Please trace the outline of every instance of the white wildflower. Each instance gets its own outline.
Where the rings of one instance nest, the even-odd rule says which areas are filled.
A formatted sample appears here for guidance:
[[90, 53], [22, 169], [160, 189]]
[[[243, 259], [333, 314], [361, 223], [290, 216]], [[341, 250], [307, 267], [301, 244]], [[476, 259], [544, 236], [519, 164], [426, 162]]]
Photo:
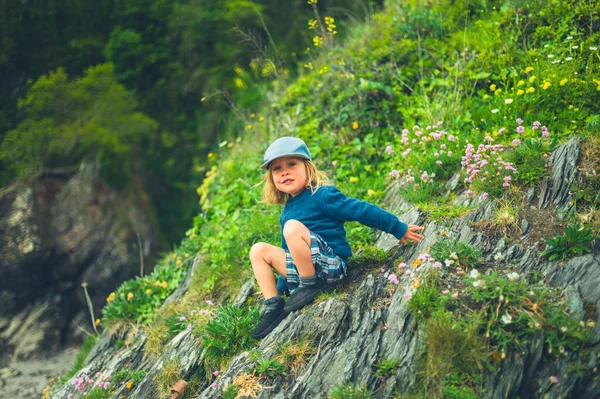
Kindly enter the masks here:
[[502, 316], [501, 319], [504, 324], [510, 324], [512, 321], [512, 316], [510, 314], [506, 314]]
[[509, 280], [513, 281], [517, 280], [520, 276], [519, 273], [515, 272], [512, 272], [508, 274], [507, 277]]
[[480, 275], [479, 271], [476, 269], [472, 269], [469, 275], [472, 278], [478, 278]]

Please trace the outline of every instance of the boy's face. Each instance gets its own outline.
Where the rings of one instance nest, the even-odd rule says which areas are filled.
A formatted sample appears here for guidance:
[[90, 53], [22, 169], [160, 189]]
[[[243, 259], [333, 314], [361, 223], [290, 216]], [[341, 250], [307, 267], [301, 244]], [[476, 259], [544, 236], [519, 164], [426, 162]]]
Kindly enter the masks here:
[[307, 173], [305, 165], [301, 158], [293, 157], [283, 157], [272, 161], [269, 167], [275, 187], [280, 191], [288, 194], [293, 197], [301, 193], [306, 188], [307, 182]]

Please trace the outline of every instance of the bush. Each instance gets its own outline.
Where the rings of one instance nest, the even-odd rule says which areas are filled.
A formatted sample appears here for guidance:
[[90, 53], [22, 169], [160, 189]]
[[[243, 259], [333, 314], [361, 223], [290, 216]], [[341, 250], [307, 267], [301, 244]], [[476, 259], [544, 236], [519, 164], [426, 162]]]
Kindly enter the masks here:
[[[208, 322], [204, 331], [202, 338], [206, 361], [210, 364], [218, 364], [225, 359], [229, 358], [242, 351], [251, 348], [256, 342], [252, 334], [258, 322], [260, 316], [258, 307], [242, 308], [228, 304], [219, 308], [214, 319]], [[215, 367], [210, 367], [206, 369], [211, 369]]]

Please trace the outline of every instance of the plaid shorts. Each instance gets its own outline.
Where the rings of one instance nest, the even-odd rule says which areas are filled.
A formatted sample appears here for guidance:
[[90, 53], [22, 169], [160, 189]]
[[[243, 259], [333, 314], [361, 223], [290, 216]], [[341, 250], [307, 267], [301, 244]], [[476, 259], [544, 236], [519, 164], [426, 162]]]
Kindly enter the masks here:
[[[347, 267], [346, 263], [341, 257], [337, 256], [325, 241], [317, 234], [310, 232], [311, 242], [311, 250], [312, 260], [318, 277], [328, 283], [335, 283], [344, 278], [347, 274]], [[289, 251], [285, 249], [286, 255], [286, 263], [287, 285], [291, 293], [298, 287], [299, 283], [299, 275], [293, 259]]]

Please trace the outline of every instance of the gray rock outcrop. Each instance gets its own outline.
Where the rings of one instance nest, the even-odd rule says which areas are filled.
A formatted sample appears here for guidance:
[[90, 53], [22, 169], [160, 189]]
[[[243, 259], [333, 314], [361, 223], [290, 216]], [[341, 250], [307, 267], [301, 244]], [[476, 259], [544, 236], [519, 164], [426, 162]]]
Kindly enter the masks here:
[[[405, 289], [390, 290], [386, 272], [370, 270], [358, 278], [355, 286], [347, 289], [348, 295], [336, 296], [291, 314], [270, 334], [253, 349], [264, 359], [273, 358], [279, 345], [309, 335], [317, 348], [297, 374], [266, 378], [261, 381], [261, 389], [256, 390], [251, 397], [284, 399], [327, 398], [331, 388], [347, 383], [365, 386], [374, 392], [374, 398], [390, 398], [413, 392], [417, 385], [419, 358], [422, 352], [423, 330], [409, 308]], [[502, 258], [502, 265], [523, 275], [534, 269], [562, 291], [576, 319], [582, 319], [586, 307], [592, 307], [596, 323], [593, 333], [593, 343], [588, 351], [557, 357], [545, 356], [543, 338], [534, 335], [521, 353], [509, 352], [498, 367], [484, 373], [485, 398], [600, 398], [600, 381], [597, 368], [597, 345], [600, 340], [600, 313], [595, 311], [600, 303], [600, 255], [597, 251], [565, 262], [551, 262], [539, 257], [539, 242], [524, 239], [509, 241], [477, 230], [473, 224], [490, 217], [494, 209], [493, 201], [459, 196], [457, 206], [466, 203], [477, 206], [473, 212], [446, 223], [430, 222], [425, 226], [426, 237], [421, 244], [399, 248], [396, 240], [384, 233], [380, 236], [376, 245], [409, 264], [441, 237], [447, 235], [473, 244], [482, 250], [484, 261], [490, 264]], [[157, 360], [142, 359], [144, 337], [140, 334], [137, 343], [117, 354], [122, 360], [118, 361], [106, 344], [111, 338], [104, 332], [99, 348], [90, 356], [81, 375], [116, 370], [122, 366], [150, 371], [129, 398], [158, 398], [154, 378], [168, 360], [179, 359], [180, 378], [189, 379], [199, 374], [204, 354], [190, 331], [184, 331], [171, 341]], [[568, 185], [577, 177], [576, 165], [581, 143], [575, 138], [554, 152], [552, 177], [541, 185], [541, 189], [528, 196], [529, 206], [564, 209], [569, 199]], [[204, 389], [194, 395], [201, 399], [218, 399], [235, 378], [243, 374], [252, 374], [253, 364], [250, 352], [243, 352], [234, 358], [215, 380], [205, 379]], [[393, 195], [386, 208], [398, 214], [408, 224], [424, 224], [428, 216]], [[395, 371], [385, 378], [378, 376], [373, 365], [383, 359], [395, 359], [400, 363]], [[528, 232], [535, 231], [543, 221], [532, 218], [528, 223]], [[66, 386], [54, 394], [53, 398], [63, 398], [73, 387]], [[240, 304], [248, 295], [246, 286], [236, 301]], [[554, 384], [549, 380], [549, 376], [558, 376], [560, 383]], [[122, 387], [113, 396], [118, 397]]]
[[98, 165], [93, 162], [83, 162], [76, 171], [49, 171], [26, 183], [20, 183], [3, 189], [0, 193], [0, 294], [0, 346], [4, 355], [10, 354], [18, 359], [40, 356], [57, 350], [71, 340], [80, 341], [84, 330], [93, 331], [81, 283], [88, 282], [87, 288], [98, 317], [107, 295], [121, 282], [140, 272], [140, 253], [138, 246], [137, 234], [141, 236], [146, 264], [152, 264], [152, 256], [158, 245], [149, 205], [143, 195], [132, 188], [118, 191], [106, 185], [98, 175]]

